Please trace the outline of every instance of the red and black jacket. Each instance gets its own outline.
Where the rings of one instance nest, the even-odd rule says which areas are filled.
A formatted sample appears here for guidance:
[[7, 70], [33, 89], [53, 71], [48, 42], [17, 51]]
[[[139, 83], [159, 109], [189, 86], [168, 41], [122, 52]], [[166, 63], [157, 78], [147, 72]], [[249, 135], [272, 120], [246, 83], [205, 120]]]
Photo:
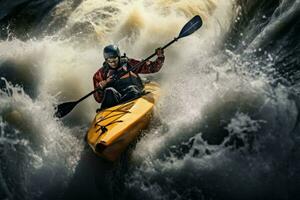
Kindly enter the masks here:
[[[146, 74], [155, 73], [159, 71], [162, 67], [165, 58], [163, 57], [159, 57], [154, 61], [145, 62], [143, 65], [129, 73], [121, 77], [122, 78], [126, 78], [130, 76], [138, 77], [138, 74]], [[109, 68], [106, 62], [104, 62], [102, 67], [94, 74], [93, 79], [94, 87], [95, 89], [99, 87], [100, 87], [100, 82], [107, 79], [107, 77], [108, 77], [114, 73], [112, 69]], [[125, 58], [125, 62], [123, 57], [120, 62], [122, 66], [122, 62], [128, 65], [128, 66], [133, 67], [142, 62], [140, 61], [129, 58], [130, 59]], [[95, 100], [99, 103], [101, 103], [103, 98], [103, 94], [100, 92], [95, 92], [94, 95]]]

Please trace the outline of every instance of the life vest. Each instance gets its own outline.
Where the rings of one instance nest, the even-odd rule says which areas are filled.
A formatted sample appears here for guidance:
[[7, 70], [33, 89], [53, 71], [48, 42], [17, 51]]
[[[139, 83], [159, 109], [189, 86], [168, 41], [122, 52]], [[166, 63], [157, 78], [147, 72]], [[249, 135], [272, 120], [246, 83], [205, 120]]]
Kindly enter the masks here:
[[[106, 87], [112, 87], [116, 89], [117, 91], [121, 92], [129, 86], [135, 85], [136, 87], [137, 85], [140, 90], [143, 90], [144, 86], [141, 79], [138, 74], [135, 74], [135, 73], [131, 71], [125, 74], [117, 80], [115, 81], [109, 82]], [[121, 70], [126, 71], [133, 67], [129, 65], [127, 57], [122, 57], [120, 58], [119, 67], [116, 69], [112, 69], [106, 62], [103, 64], [104, 68], [104, 75], [107, 79], [108, 75], [110, 69], [111, 70], [118, 72], [117, 73], [123, 72], [119, 70]]]

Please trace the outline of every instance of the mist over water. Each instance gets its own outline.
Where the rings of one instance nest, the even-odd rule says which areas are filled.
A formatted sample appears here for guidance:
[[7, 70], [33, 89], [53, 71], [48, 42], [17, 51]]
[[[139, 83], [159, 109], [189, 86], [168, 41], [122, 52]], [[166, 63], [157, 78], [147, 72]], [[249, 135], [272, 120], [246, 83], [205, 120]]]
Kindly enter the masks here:
[[[64, 0], [60, 1], [29, 1], [1, 2], [0, 15], [1, 38], [0, 47], [0, 199], [100, 199], [295, 199], [299, 194], [300, 167], [299, 128], [299, 72], [299, 0], [265, 1], [185, 0], [129, 1]], [[166, 61], [161, 71], [147, 77], [160, 83], [163, 92], [150, 126], [136, 144], [131, 147], [117, 163], [110, 164], [95, 156], [85, 143], [84, 137], [98, 105], [92, 97], [83, 102], [62, 120], [53, 118], [54, 105], [60, 102], [75, 100], [93, 90], [92, 77], [103, 62], [102, 50], [105, 45], [115, 42], [128, 57], [142, 59], [177, 36], [183, 25], [197, 13], [203, 18], [203, 27], [192, 35], [177, 42], [165, 51]]]

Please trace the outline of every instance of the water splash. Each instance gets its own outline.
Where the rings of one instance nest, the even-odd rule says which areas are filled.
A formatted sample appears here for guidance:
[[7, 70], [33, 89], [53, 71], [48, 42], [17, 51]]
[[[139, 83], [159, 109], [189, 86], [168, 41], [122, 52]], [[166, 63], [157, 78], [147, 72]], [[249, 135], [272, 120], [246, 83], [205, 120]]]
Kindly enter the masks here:
[[[296, 195], [293, 178], [299, 177], [299, 166], [298, 103], [295, 97], [299, 88], [280, 85], [274, 77], [274, 66], [278, 57], [276, 53], [266, 52], [261, 48], [269, 34], [277, 34], [276, 26], [297, 15], [298, 6], [289, 7], [287, 1], [282, 1], [279, 10], [288, 10], [280, 15], [275, 14], [261, 34], [257, 28], [238, 35], [243, 40], [252, 35], [254, 50], [248, 55], [235, 51], [225, 50], [223, 44], [229, 31], [239, 19], [239, 8], [235, 1], [210, 0], [204, 1], [167, 0], [149, 1], [99, 1], [93, 0], [81, 1], [65, 0], [52, 9], [50, 13], [39, 24], [45, 35], [37, 39], [23, 41], [13, 38], [0, 42], [0, 74], [15, 86], [6, 83], [0, 99], [1, 126], [4, 133], [0, 143], [9, 154], [1, 154], [1, 166], [9, 166], [10, 170], [1, 173], [1, 186], [9, 198], [20, 191], [30, 197], [41, 197], [58, 184], [64, 191], [78, 164], [83, 147], [83, 137], [98, 105], [91, 99], [82, 104], [61, 122], [53, 118], [53, 104], [67, 100], [76, 99], [92, 90], [91, 76], [103, 63], [102, 47], [109, 43], [117, 43], [129, 57], [141, 58], [153, 52], [155, 48], [167, 42], [177, 35], [183, 24], [197, 13], [204, 19], [204, 25], [199, 31], [175, 44], [166, 51], [166, 62], [163, 69], [156, 75], [164, 91], [158, 107], [159, 113], [155, 116], [162, 122], [152, 124], [133, 150], [129, 169], [120, 175], [126, 179], [120, 190], [131, 198], [161, 199], [191, 199], [195, 198], [220, 199], [240, 199], [245, 197], [262, 199], [267, 198], [275, 191], [279, 198], [287, 196], [289, 191]], [[11, 173], [16, 165], [29, 174]], [[48, 184], [37, 186], [44, 177], [51, 177]], [[24, 188], [17, 188], [16, 183], [9, 183], [9, 177], [16, 182], [21, 181]], [[257, 57], [256, 52], [264, 53], [267, 59]], [[22, 158], [18, 164], [10, 158]], [[8, 74], [11, 68], [15, 69], [13, 76]], [[39, 193], [33, 194], [33, 188], [38, 188]], [[240, 41], [243, 46], [247, 49], [247, 42]], [[105, 188], [95, 188], [102, 193]], [[13, 148], [22, 148], [16, 153]], [[217, 140], [211, 139], [212, 135], [216, 136]], [[13, 134], [11, 139], [6, 133]], [[115, 184], [114, 179], [108, 184]], [[269, 182], [275, 183], [270, 187]]]
[[[83, 147], [82, 140], [75, 137], [71, 132], [76, 130], [78, 132], [80, 128], [71, 129], [63, 126], [60, 122], [53, 118], [54, 111], [52, 105], [53, 97], [47, 101], [39, 99], [34, 101], [27, 95], [21, 87], [11, 85], [4, 79], [6, 84], [6, 88], [0, 92], [1, 100], [1, 105], [0, 109], [1, 117], [1, 159], [1, 166], [5, 171], [2, 170], [2, 182], [10, 185], [8, 190], [13, 194], [23, 195], [27, 198], [35, 198], [42, 194], [45, 189], [58, 184], [57, 182], [49, 181], [47, 184], [39, 185], [38, 182], [44, 180], [46, 175], [55, 179], [61, 179], [61, 186], [65, 188], [65, 183], [72, 177]], [[14, 177], [13, 182], [8, 181], [9, 177]], [[19, 192], [18, 185], [24, 185]], [[25, 173], [15, 173], [20, 170]], [[14, 186], [15, 181], [20, 184]], [[56, 175], [59, 171], [60, 177]]]

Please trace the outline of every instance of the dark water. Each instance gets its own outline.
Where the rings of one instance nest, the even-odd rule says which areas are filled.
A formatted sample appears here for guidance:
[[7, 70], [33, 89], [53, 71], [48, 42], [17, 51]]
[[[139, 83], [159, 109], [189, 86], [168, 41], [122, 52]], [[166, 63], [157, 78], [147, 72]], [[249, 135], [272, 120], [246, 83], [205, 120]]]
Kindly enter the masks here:
[[[172, 63], [178, 71], [177, 78], [178, 82], [171, 85], [168, 91], [177, 91], [177, 96], [169, 92], [161, 105], [162, 115], [156, 114], [150, 126], [136, 144], [132, 145], [116, 163], [110, 163], [95, 156], [84, 142], [84, 136], [93, 115], [80, 115], [94, 109], [86, 105], [78, 109], [70, 117], [60, 121], [52, 118], [53, 110], [51, 105], [55, 102], [77, 97], [85, 93], [87, 89], [79, 88], [70, 75], [70, 71], [57, 64], [61, 63], [75, 67], [84, 64], [94, 64], [90, 59], [95, 53], [94, 49], [90, 50], [89, 46], [97, 46], [97, 30], [93, 24], [79, 20], [80, 7], [85, 2], [77, 0], [18, 0], [14, 1], [2, 0], [0, 4], [0, 77], [4, 77], [0, 83], [0, 199], [214, 199], [300, 199], [300, 173], [300, 126], [299, 122], [300, 94], [300, 45], [299, 41], [300, 19], [300, 0], [294, 0], [236, 0], [231, 11], [236, 13], [230, 21], [229, 30], [225, 31], [219, 46], [211, 52], [210, 57], [202, 56], [206, 51], [207, 46], [191, 47], [197, 54], [184, 49], [171, 55], [180, 55], [186, 52], [195, 55], [189, 62], [191, 74]], [[121, 4], [115, 7], [114, 1], [103, 1], [103, 7], [92, 7], [101, 4], [91, 0], [90, 7], [86, 5], [84, 16], [91, 21], [98, 17], [100, 26], [113, 27], [118, 23], [114, 17], [133, 2], [116, 2]], [[172, 76], [164, 71], [157, 79], [163, 86], [165, 80], [172, 80]], [[46, 61], [38, 59], [45, 55], [39, 52], [48, 47], [51, 51]], [[128, 38], [129, 42], [133, 36], [144, 34], [130, 29]], [[194, 37], [195, 43], [209, 33], [204, 32]], [[57, 96], [59, 92], [66, 94], [66, 98]], [[198, 70], [202, 65], [207, 67], [204, 71]], [[83, 68], [81, 73], [89, 73], [88, 69]], [[76, 60], [77, 56], [83, 59], [82, 63]], [[14, 54], [14, 48], [22, 49]], [[66, 41], [72, 44], [64, 47]], [[74, 54], [72, 58], [66, 55]], [[185, 76], [181, 71], [191, 76]], [[223, 25], [221, 19], [218, 24]], [[119, 30], [126, 30], [123, 26]], [[105, 33], [112, 34], [112, 30]], [[85, 81], [88, 86], [90, 80]]]

